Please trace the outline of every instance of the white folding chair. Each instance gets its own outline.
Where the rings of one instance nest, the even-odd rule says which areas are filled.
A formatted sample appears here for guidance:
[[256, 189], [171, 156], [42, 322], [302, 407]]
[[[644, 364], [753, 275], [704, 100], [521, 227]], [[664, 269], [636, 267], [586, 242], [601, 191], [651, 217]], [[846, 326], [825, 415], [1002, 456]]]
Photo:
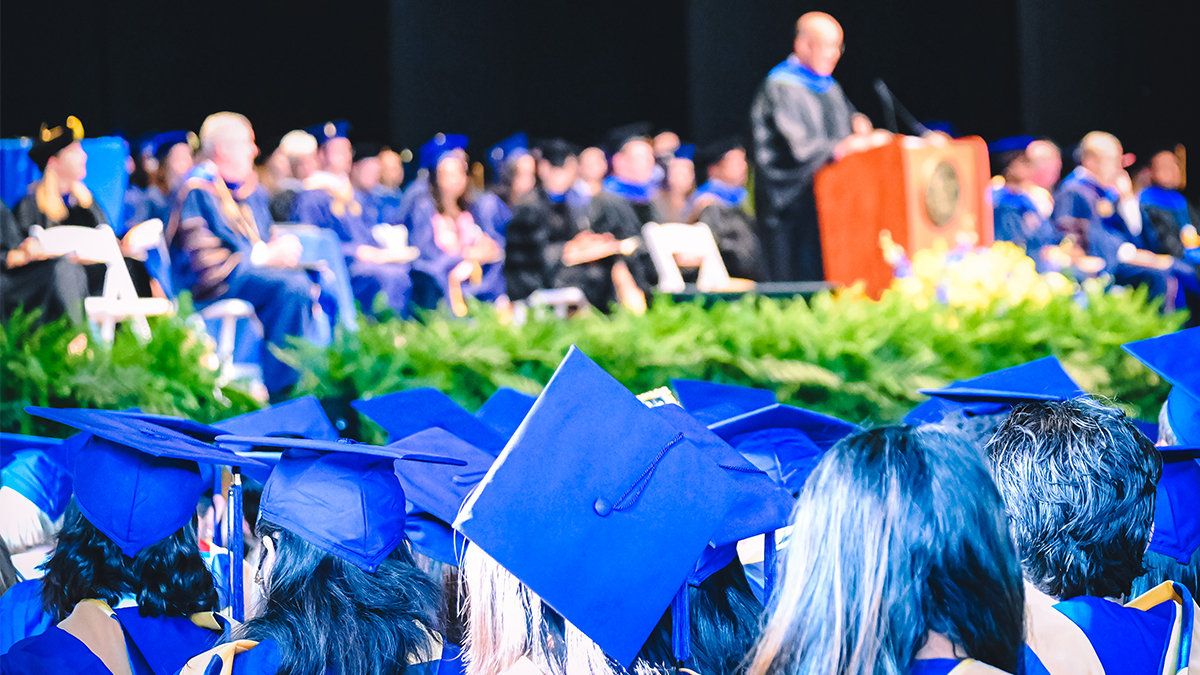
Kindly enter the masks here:
[[686, 286], [676, 259], [676, 255], [701, 259], [697, 282], [698, 289], [707, 292], [728, 290], [732, 284], [711, 230], [704, 222], [695, 224], [671, 223], [664, 224], [648, 223], [643, 227], [643, 238], [659, 276], [659, 290], [666, 293], [683, 293]]
[[106, 264], [103, 295], [85, 298], [85, 310], [90, 320], [100, 325], [100, 339], [111, 343], [115, 334], [115, 326], [118, 321], [132, 320], [135, 334], [142, 340], [150, 340], [150, 331], [146, 316], [168, 314], [174, 310], [172, 303], [164, 298], [139, 298], [123, 257], [118, 240], [110, 227], [106, 225], [95, 228], [72, 226], [57, 226], [49, 228], [33, 227], [31, 232], [48, 255], [74, 255], [83, 260]]

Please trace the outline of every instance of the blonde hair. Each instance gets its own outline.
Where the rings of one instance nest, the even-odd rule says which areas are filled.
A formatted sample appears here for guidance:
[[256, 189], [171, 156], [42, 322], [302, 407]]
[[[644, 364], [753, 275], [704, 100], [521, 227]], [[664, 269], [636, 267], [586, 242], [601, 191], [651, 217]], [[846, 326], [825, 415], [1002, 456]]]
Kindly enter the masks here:
[[[36, 203], [39, 209], [51, 221], [60, 222], [67, 217], [69, 209], [64, 199], [58, 176], [55, 171], [46, 171], [34, 190]], [[79, 206], [86, 209], [90, 209], [93, 203], [93, 196], [86, 186], [82, 181], [75, 181], [67, 188]]]
[[217, 142], [229, 139], [233, 134], [243, 128], [252, 132], [253, 128], [250, 122], [244, 115], [227, 111], [212, 114], [207, 117], [201, 126], [199, 134], [203, 152], [210, 157]]

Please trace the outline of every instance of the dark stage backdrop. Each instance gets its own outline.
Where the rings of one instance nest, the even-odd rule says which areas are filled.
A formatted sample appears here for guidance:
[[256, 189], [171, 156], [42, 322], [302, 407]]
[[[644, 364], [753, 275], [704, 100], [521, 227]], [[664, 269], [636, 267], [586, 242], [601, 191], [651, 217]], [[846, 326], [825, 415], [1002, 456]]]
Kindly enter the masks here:
[[1195, 47], [1196, 3], [1104, 0], [999, 0], [988, 3], [953, 0], [829, 0], [819, 5], [795, 0], [611, 0], [601, 3], [548, 0], [347, 0], [317, 3], [276, 0], [169, 2], [146, 0], [68, 0], [50, 5], [32, 0], [8, 0], [0, 6], [0, 136], [33, 135], [42, 121], [58, 123], [68, 114], [79, 115], [90, 135], [118, 130], [134, 135], [155, 129], [196, 128], [208, 113], [229, 109], [248, 115], [266, 145], [290, 129], [338, 117], [352, 120], [357, 137], [414, 148], [439, 130], [469, 134], [477, 158], [488, 145], [516, 130], [595, 143], [610, 126], [642, 119], [702, 142], [744, 130], [750, 100], [762, 77], [790, 51], [794, 20], [802, 12], [817, 8], [834, 14], [846, 28], [846, 53], [836, 75], [857, 106], [881, 124], [880, 105], [870, 85], [879, 76], [920, 120], [949, 120], [959, 132], [993, 137], [1024, 132], [1049, 136], [1068, 146], [1090, 129], [1103, 127], [1134, 143], [1139, 136], [1176, 135], [1200, 149], [1195, 128], [1200, 78]]

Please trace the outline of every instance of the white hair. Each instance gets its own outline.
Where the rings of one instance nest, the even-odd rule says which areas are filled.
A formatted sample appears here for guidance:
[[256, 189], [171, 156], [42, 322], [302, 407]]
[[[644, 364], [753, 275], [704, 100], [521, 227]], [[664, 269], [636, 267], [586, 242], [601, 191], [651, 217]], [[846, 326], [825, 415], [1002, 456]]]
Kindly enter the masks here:
[[246, 117], [240, 114], [231, 112], [218, 112], [207, 117], [201, 127], [199, 133], [202, 149], [207, 155], [211, 155], [218, 142], [228, 140], [241, 131], [246, 130], [253, 131], [252, 125]]
[[1179, 443], [1175, 433], [1170, 424], [1168, 410], [1169, 400], [1164, 402], [1160, 409], [1158, 420], [1158, 444], [1164, 446], [1173, 446]]
[[318, 144], [315, 137], [303, 130], [293, 130], [284, 135], [279, 144], [279, 149], [287, 156], [292, 158], [315, 154], [318, 149]]

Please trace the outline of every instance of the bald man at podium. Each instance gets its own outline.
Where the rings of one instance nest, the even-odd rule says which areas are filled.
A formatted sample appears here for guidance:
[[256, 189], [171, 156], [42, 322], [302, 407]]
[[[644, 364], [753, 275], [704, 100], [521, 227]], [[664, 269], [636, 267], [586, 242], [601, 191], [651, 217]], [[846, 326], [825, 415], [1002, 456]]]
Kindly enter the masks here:
[[820, 168], [847, 155], [888, 144], [892, 134], [873, 129], [868, 117], [857, 112], [832, 75], [844, 50], [842, 26], [831, 16], [820, 12], [808, 12], [797, 21], [793, 53], [771, 70], [755, 97], [751, 111], [754, 152], [757, 223], [771, 281], [821, 281], [825, 279], [813, 186], [814, 176]]

